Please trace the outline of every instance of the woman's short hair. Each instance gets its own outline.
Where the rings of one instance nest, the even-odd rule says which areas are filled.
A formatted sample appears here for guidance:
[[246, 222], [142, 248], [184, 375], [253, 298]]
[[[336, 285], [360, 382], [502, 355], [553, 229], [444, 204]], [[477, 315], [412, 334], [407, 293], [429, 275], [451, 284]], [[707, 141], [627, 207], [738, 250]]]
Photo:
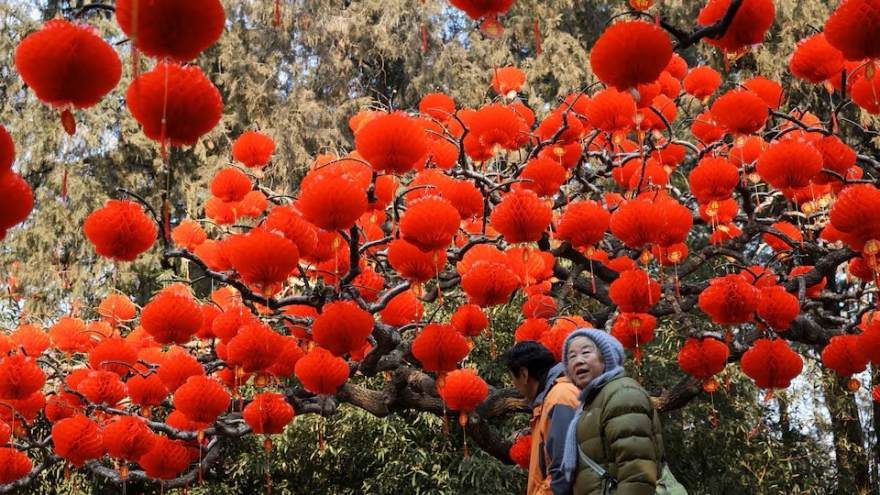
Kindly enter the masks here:
[[542, 344], [536, 341], [527, 340], [518, 342], [504, 353], [502, 357], [509, 371], [518, 377], [522, 367], [524, 367], [529, 371], [529, 376], [539, 380], [546, 376], [547, 371], [558, 362], [550, 351]]

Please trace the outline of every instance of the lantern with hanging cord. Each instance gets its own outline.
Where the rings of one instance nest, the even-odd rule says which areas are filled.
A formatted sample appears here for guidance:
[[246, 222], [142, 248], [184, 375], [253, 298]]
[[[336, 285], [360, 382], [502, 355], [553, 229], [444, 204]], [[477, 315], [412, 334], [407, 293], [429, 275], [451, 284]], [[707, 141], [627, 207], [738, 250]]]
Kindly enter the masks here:
[[464, 447], [464, 456], [468, 458], [467, 437], [466, 427], [468, 420], [467, 413], [475, 410], [478, 404], [488, 396], [488, 385], [471, 369], [466, 368], [453, 371], [447, 375], [445, 382], [442, 387], [438, 387], [438, 392], [448, 408], [460, 412], [458, 422], [463, 429]]

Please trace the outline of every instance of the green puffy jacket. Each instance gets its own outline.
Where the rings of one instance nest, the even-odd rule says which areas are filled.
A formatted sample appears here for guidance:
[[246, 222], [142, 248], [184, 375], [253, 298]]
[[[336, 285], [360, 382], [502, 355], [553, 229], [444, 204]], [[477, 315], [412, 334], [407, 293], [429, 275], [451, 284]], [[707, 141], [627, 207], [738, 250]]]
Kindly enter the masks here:
[[607, 470], [609, 475], [618, 480], [616, 491], [611, 491], [602, 478], [588, 465], [579, 459], [574, 478], [574, 495], [605, 495], [612, 492], [618, 495], [654, 495], [661, 462], [664, 456], [660, 421], [647, 393], [635, 380], [621, 374], [591, 393], [584, 401], [584, 407], [576, 425], [576, 436], [578, 444], [585, 454]]

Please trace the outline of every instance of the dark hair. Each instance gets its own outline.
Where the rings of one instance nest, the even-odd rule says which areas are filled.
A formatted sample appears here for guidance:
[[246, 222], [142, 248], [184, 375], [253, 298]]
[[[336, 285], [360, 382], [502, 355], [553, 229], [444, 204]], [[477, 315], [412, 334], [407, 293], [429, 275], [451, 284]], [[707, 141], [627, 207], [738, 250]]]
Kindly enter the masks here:
[[542, 344], [536, 341], [527, 340], [518, 342], [503, 354], [502, 358], [510, 372], [519, 377], [520, 367], [525, 367], [528, 371], [530, 376], [540, 381], [545, 377], [549, 369], [554, 366], [557, 362], [553, 354]]

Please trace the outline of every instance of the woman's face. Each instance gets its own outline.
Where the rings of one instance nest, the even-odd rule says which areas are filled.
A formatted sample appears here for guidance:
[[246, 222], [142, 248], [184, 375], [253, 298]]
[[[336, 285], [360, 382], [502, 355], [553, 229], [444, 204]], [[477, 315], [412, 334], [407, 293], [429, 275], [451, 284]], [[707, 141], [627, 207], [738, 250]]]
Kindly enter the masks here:
[[584, 336], [578, 336], [570, 342], [567, 350], [568, 368], [567, 370], [575, 385], [580, 388], [584, 388], [592, 381], [604, 372], [604, 366], [603, 357], [592, 340]]

